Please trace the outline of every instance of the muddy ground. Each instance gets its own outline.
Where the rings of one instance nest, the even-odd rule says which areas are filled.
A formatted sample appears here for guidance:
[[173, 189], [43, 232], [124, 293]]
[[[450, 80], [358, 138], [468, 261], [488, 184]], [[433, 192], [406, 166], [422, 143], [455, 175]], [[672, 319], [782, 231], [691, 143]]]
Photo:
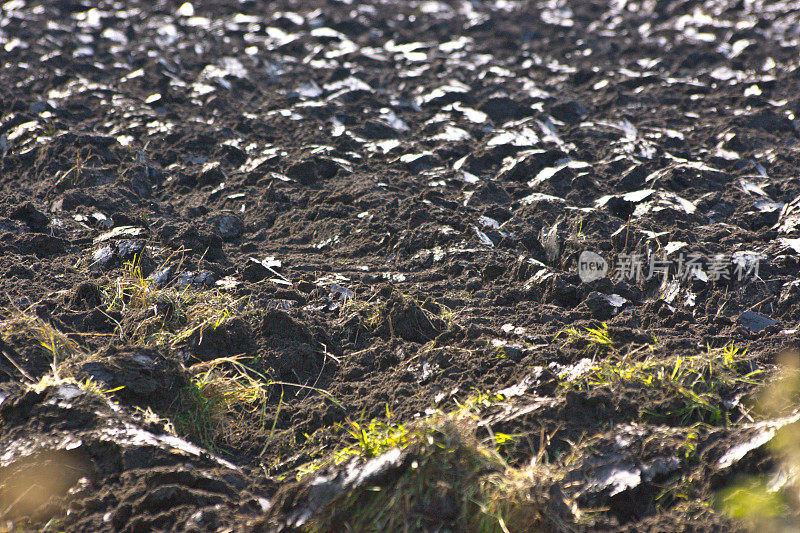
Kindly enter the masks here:
[[[343, 1], [100, 2], [11, 0], [0, 11], [0, 530], [187, 530], [368, 529], [341, 495], [396, 488], [424, 449], [401, 445], [400, 456], [359, 443], [357, 427], [424, 427], [433, 415], [478, 419], [474, 444], [497, 452], [506, 472], [526, 472], [525, 497], [540, 502], [530, 522], [507, 520], [510, 530], [721, 531], [745, 529], [770, 518], [791, 531], [798, 511], [793, 448], [775, 437], [795, 425], [797, 397], [768, 387], [792, 364], [800, 318], [800, 97], [800, 14], [791, 1], [648, 0], [351, 2]], [[458, 489], [423, 479], [417, 504], [405, 508], [408, 528], [434, 531], [488, 529], [465, 518]], [[609, 265], [606, 274], [590, 280], [578, 266], [583, 251], [595, 252]]]

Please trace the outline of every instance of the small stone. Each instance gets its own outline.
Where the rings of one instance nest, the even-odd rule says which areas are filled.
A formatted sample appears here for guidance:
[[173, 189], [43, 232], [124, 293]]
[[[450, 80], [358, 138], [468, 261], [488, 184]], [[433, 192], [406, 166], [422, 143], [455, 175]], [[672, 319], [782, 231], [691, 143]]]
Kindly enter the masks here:
[[641, 189], [645, 184], [649, 173], [644, 165], [635, 165], [625, 172], [620, 180], [618, 185], [620, 190], [627, 191], [633, 191]]
[[217, 228], [223, 240], [228, 241], [238, 238], [244, 231], [244, 223], [240, 217], [231, 213], [217, 215], [212, 221], [213, 225]]
[[531, 149], [520, 153], [513, 157], [509, 157], [505, 159], [503, 165], [498, 172], [498, 179], [502, 181], [526, 181], [535, 176], [545, 168], [555, 165], [559, 161], [566, 158], [567, 154], [560, 149], [541, 150], [537, 149]]
[[510, 120], [518, 120], [532, 115], [534, 112], [531, 106], [524, 104], [506, 96], [493, 96], [488, 98], [478, 105], [478, 109], [490, 117], [497, 125]]
[[175, 283], [177, 287], [184, 288], [191, 286], [204, 286], [209, 287], [214, 286], [216, 279], [213, 272], [206, 270], [199, 271], [193, 271], [185, 272], [179, 275]]
[[200, 185], [206, 185], [219, 184], [225, 180], [225, 176], [221, 168], [219, 162], [210, 162], [203, 165], [198, 181]]
[[355, 128], [355, 132], [364, 138], [376, 140], [385, 139], [389, 139], [397, 137], [398, 133], [396, 129], [384, 121], [372, 119], [368, 119], [361, 127]]
[[587, 109], [586, 106], [579, 102], [572, 100], [553, 105], [549, 113], [556, 119], [569, 124], [578, 124], [587, 113]]
[[488, 181], [477, 188], [469, 197], [466, 202], [466, 206], [493, 205], [506, 205], [511, 203], [512, 199], [506, 190], [496, 183], [491, 181]]
[[763, 330], [779, 323], [779, 322], [765, 315], [748, 310], [743, 312], [738, 319], [739, 324], [743, 326], [753, 333], [757, 333]]
[[86, 375], [95, 382], [99, 382], [105, 385], [112, 383], [114, 378], [111, 372], [106, 369], [106, 365], [102, 362], [96, 361], [98, 362], [92, 362], [84, 363], [80, 368], [80, 372]]
[[161, 288], [167, 285], [172, 277], [174, 269], [171, 265], [152, 273], [147, 279], [157, 288]]
[[584, 301], [585, 304], [592, 312], [597, 313], [606, 311], [610, 311], [611, 305], [607, 297], [601, 293], [597, 292], [591, 292]]
[[302, 161], [295, 163], [286, 169], [286, 175], [303, 185], [312, 185], [320, 181], [328, 180], [336, 176], [339, 170], [339, 165], [335, 162], [326, 158], [316, 158]]
[[312, 185], [318, 181], [315, 165], [312, 161], [303, 161], [291, 165], [286, 171], [286, 175], [290, 178], [295, 180], [301, 184], [306, 185]]
[[483, 280], [477, 277], [471, 279], [467, 281], [465, 288], [470, 292], [474, 292], [480, 289], [484, 286]]
[[257, 260], [250, 258], [244, 267], [241, 271], [242, 278], [247, 281], [255, 283], [262, 281], [271, 275], [271, 272]]
[[188, 2], [184, 2], [179, 8], [176, 13], [178, 16], [185, 17], [190, 17], [194, 16], [195, 12], [193, 5]]
[[521, 346], [517, 344], [511, 345], [503, 345], [502, 349], [506, 357], [518, 363], [522, 358], [524, 354], [523, 350]]
[[124, 261], [127, 260], [133, 260], [137, 254], [140, 254], [144, 249], [144, 241], [138, 240], [121, 240], [116, 242], [117, 252], [118, 257]]
[[116, 255], [115, 249], [111, 244], [107, 244], [100, 247], [93, 252], [92, 262], [89, 267], [90, 272], [91, 271], [107, 270], [115, 259]]
[[62, 197], [53, 202], [50, 209], [51, 212], [67, 211], [71, 211], [80, 206], [90, 206], [94, 205], [95, 201], [91, 196], [80, 190], [72, 190], [64, 193]]

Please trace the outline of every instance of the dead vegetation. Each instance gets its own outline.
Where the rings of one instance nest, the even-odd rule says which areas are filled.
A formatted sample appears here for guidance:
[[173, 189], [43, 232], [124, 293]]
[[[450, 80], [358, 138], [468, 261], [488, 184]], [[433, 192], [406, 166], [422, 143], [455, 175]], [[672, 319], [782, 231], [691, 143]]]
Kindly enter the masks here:
[[201, 335], [206, 328], [215, 328], [234, 315], [240, 313], [248, 303], [243, 299], [238, 300], [220, 290], [197, 291], [189, 287], [155, 287], [151, 281], [143, 276], [138, 260], [125, 263], [120, 275], [106, 286], [104, 292], [104, 305], [106, 312], [117, 311], [123, 318], [117, 323], [117, 333], [122, 341], [141, 346], [161, 346], [174, 347], [196, 334]]
[[6, 311], [6, 319], [0, 321], [0, 340], [2, 340], [2, 355], [6, 361], [29, 382], [34, 382], [47, 371], [57, 375], [60, 366], [71, 359], [85, 355], [79, 344], [48, 322], [27, 310]]
[[343, 327], [353, 341], [357, 341], [359, 336], [374, 335], [386, 338], [398, 337], [410, 341], [424, 343], [433, 339], [451, 326], [454, 321], [454, 315], [452, 311], [430, 300], [420, 302], [416, 298], [393, 291], [386, 299], [375, 301], [361, 301], [350, 299], [342, 309]]

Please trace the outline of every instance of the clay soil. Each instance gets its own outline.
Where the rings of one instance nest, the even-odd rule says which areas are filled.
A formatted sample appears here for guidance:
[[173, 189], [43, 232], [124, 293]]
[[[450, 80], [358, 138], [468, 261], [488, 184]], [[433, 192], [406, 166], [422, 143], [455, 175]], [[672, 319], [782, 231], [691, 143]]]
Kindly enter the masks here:
[[[331, 454], [358, 446], [353, 423], [414, 424], [435, 410], [448, 414], [471, 402], [481, 423], [478, 440], [510, 436], [498, 450], [510, 468], [551, 465], [542, 530], [725, 531], [750, 527], [721, 497], [732, 486], [781, 470], [783, 454], [770, 442], [778, 427], [796, 422], [790, 401], [764, 408], [765, 389], [790, 362], [800, 324], [800, 107], [799, 14], [792, 1], [648, 0], [354, 2], [329, 0], [225, 0], [214, 2], [9, 1], [0, 12], [0, 530], [271, 530], [307, 527], [335, 496], [315, 496], [313, 489], [343, 473]], [[416, 523], [433, 532], [467, 528], [445, 495], [436, 504], [414, 508]], [[579, 274], [579, 256], [588, 249], [610, 265], [606, 275], [586, 282]], [[779, 513], [790, 525], [798, 509], [787, 496]], [[386, 487], [405, 465], [395, 466], [371, 484]], [[642, 273], [619, 270], [626, 257], [641, 261]], [[315, 527], [345, 531], [348, 515]], [[687, 275], [678, 266], [691, 256], [699, 267]], [[652, 265], [667, 263], [669, 272], [648, 277]], [[328, 492], [359, 488], [341, 483]]]

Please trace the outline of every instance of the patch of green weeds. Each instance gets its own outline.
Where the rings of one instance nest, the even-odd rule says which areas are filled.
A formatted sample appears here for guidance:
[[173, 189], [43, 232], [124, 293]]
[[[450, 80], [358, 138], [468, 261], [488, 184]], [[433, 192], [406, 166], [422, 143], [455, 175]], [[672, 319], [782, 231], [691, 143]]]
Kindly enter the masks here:
[[483, 408], [490, 407], [491, 405], [504, 400], [503, 394], [488, 392], [473, 394], [461, 402], [456, 401], [458, 408], [458, 412], [465, 414], [472, 413]]
[[468, 398], [449, 413], [439, 411], [407, 424], [393, 424], [387, 407], [386, 421], [352, 422], [339, 426], [353, 439], [353, 444], [301, 467], [297, 472], [298, 480], [325, 467], [335, 467], [349, 461], [366, 461], [396, 449], [409, 455], [410, 464], [398, 474], [375, 486], [362, 487], [340, 496], [315, 517], [308, 527], [309, 531], [332, 531], [335, 524], [347, 523], [352, 531], [426, 531], [434, 524], [450, 523], [452, 530], [490, 532], [526, 532], [561, 526], [556, 513], [551, 513], [549, 487], [557, 477], [553, 468], [542, 460], [544, 449], [525, 468], [512, 468], [503, 458], [502, 449], [515, 443], [516, 435], [490, 432], [490, 438], [479, 439], [477, 434], [488, 429], [480, 423], [478, 412], [504, 399], [500, 394], [481, 393]]
[[[335, 451], [327, 456], [316, 459], [299, 467], [296, 472], [299, 479], [324, 467], [334, 465], [340, 465], [353, 457], [372, 458], [396, 447], [402, 448], [408, 445], [413, 438], [421, 436], [416, 433], [421, 428], [426, 431], [424, 421], [409, 425], [395, 424], [391, 422], [391, 412], [386, 405], [386, 421], [374, 419], [367, 423], [362, 420], [349, 422], [344, 424], [337, 424], [337, 427], [353, 439], [355, 444]], [[472, 395], [461, 402], [456, 402], [457, 408], [448, 415], [456, 418], [474, 416], [478, 411], [504, 399], [500, 394], [486, 392]], [[510, 443], [501, 436], [503, 446]], [[442, 416], [441, 411], [436, 411], [433, 416]]]
[[752, 370], [745, 353], [731, 343], [721, 348], [713, 349], [709, 347], [706, 352], [693, 356], [667, 356], [649, 355], [642, 360], [633, 360], [628, 356], [622, 357], [610, 356], [597, 363], [587, 372], [566, 386], [584, 389], [625, 385], [656, 392], [665, 399], [675, 398], [675, 402], [666, 401], [661, 405], [669, 405], [657, 411], [641, 411], [645, 417], [658, 421], [665, 418], [676, 420], [683, 426], [696, 422], [703, 422], [711, 424], [729, 424], [731, 409], [722, 398], [733, 391], [750, 391], [760, 383], [759, 376], [764, 371], [759, 369]]
[[615, 344], [608, 329], [608, 325], [604, 322], [598, 326], [578, 328], [576, 327], [570, 327], [559, 331], [555, 338], [566, 337], [566, 342], [585, 346], [584, 352], [600, 355], [613, 352], [615, 348]]
[[[397, 447], [409, 453], [412, 463], [389, 481], [375, 486], [365, 487], [343, 494], [333, 502], [308, 525], [310, 531], [331, 531], [336, 523], [347, 523], [353, 531], [426, 531], [434, 524], [450, 523], [454, 530], [488, 532], [537, 531], [554, 522], [548, 520], [548, 491], [543, 488], [549, 479], [549, 473], [543, 465], [522, 469], [510, 468], [493, 446], [486, 446], [477, 439], [477, 420], [471, 416], [437, 414], [399, 430], [399, 425], [388, 431], [382, 424], [374, 427], [376, 435], [367, 438], [388, 445], [388, 441], [396, 441]], [[374, 450], [372, 443], [367, 449]]]
[[[357, 446], [353, 451], [362, 457], [369, 458], [375, 457], [393, 448], [398, 447], [402, 448], [408, 444], [409, 433], [405, 426], [373, 419], [367, 425], [362, 422], [350, 421], [346, 426], [346, 431], [357, 441]], [[386, 409], [387, 421], [392, 417], [387, 405]]]

